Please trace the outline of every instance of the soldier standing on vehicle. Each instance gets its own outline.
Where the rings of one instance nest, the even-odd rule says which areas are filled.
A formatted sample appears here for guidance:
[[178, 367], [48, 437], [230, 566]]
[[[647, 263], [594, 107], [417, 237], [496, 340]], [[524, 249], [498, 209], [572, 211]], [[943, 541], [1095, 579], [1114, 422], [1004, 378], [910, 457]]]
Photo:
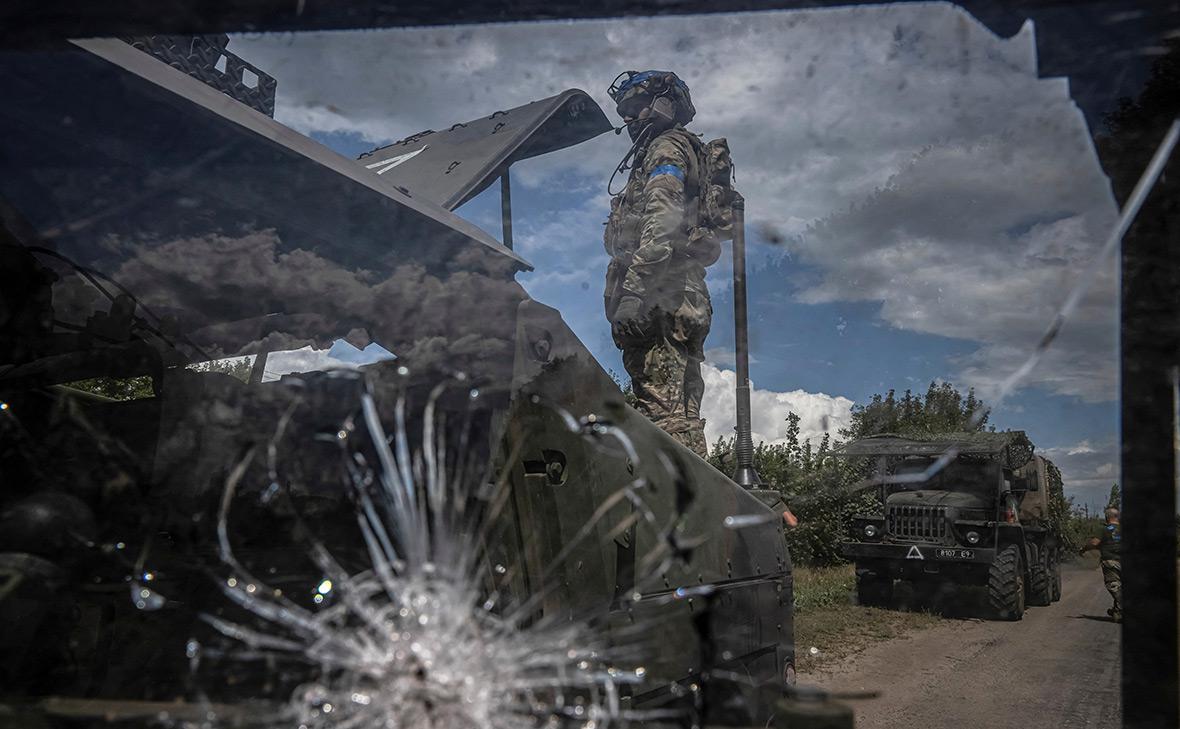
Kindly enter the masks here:
[[1120, 514], [1118, 508], [1108, 507], [1104, 513], [1106, 523], [1101, 538], [1090, 538], [1078, 553], [1083, 554], [1093, 549], [1098, 549], [1100, 554], [1100, 562], [1105, 586], [1111, 594], [1114, 602], [1113, 607], [1106, 612], [1117, 622], [1121, 622], [1121, 563], [1120, 559], [1121, 531], [1119, 520]]
[[613, 197], [603, 243], [612, 258], [607, 271], [604, 301], [615, 345], [622, 351], [623, 365], [629, 375], [639, 410], [666, 432], [704, 458], [707, 451], [700, 408], [704, 387], [701, 371], [704, 343], [711, 324], [712, 309], [704, 272], [720, 256], [720, 239], [705, 221], [705, 197], [700, 191], [710, 189], [708, 174], [721, 154], [728, 166], [728, 147], [704, 146], [696, 136], [683, 127], [696, 115], [686, 84], [673, 73], [663, 71], [625, 72], [620, 75], [608, 90], [634, 144], [615, 172], [631, 169], [625, 188]]

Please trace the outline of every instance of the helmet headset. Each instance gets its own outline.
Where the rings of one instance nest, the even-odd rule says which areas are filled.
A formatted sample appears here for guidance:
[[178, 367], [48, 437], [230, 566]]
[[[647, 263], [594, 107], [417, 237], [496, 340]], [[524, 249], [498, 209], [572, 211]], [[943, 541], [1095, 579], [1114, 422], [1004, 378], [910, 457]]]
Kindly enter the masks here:
[[631, 148], [615, 170], [615, 174], [627, 170], [639, 150], [658, 134], [678, 124], [687, 124], [695, 115], [695, 108], [692, 103], [688, 87], [676, 74], [668, 71], [649, 70], [641, 72], [625, 71], [616, 77], [606, 92], [616, 104], [616, 111], [626, 124], [615, 129], [616, 135], [626, 128], [633, 142]]
[[685, 124], [692, 120], [695, 114], [688, 87], [676, 74], [666, 71], [651, 70], [642, 72], [626, 71], [618, 75], [606, 92], [616, 104], [616, 112], [625, 119], [630, 119], [626, 126], [634, 142], [645, 131], [654, 124], [661, 131], [678, 123]]

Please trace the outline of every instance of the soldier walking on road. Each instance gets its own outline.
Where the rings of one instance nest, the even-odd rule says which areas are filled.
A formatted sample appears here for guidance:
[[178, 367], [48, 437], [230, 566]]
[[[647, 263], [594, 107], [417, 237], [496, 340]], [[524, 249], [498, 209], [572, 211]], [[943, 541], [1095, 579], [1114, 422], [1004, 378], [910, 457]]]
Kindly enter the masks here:
[[[603, 243], [611, 257], [606, 278], [605, 309], [641, 412], [669, 434], [704, 458], [707, 451], [700, 408], [704, 387], [701, 371], [704, 342], [711, 324], [712, 307], [705, 280], [705, 268], [719, 259], [721, 242], [703, 221], [703, 190], [709, 191], [708, 172], [714, 142], [707, 151], [698, 138], [683, 127], [696, 115], [687, 85], [672, 72], [647, 71], [622, 73], [608, 90], [634, 144], [616, 171], [631, 170], [625, 188], [613, 197]], [[723, 153], [728, 165], [728, 148]]]
[[1118, 508], [1108, 507], [1104, 513], [1106, 522], [1101, 538], [1091, 538], [1081, 550], [1080, 555], [1094, 549], [1098, 549], [1104, 582], [1114, 601], [1113, 607], [1106, 612], [1117, 622], [1121, 622], [1121, 563], [1120, 559], [1121, 541], [1121, 527], [1119, 521], [1120, 514]]

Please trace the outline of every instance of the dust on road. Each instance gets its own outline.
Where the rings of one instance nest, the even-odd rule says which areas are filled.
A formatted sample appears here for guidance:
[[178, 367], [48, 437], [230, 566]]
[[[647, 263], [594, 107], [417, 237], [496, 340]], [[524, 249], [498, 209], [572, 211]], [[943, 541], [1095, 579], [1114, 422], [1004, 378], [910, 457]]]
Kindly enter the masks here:
[[799, 677], [800, 682], [817, 685], [834, 692], [880, 691], [879, 698], [853, 701], [857, 729], [945, 729], [1059, 727], [1070, 729], [1119, 727], [1121, 720], [1120, 691], [1120, 626], [1109, 621], [1105, 613], [1111, 602], [1097, 569], [1088, 561], [1063, 571], [1062, 600], [1050, 606], [1029, 608], [1020, 622], [956, 620], [888, 642], [877, 644], [839, 663]]

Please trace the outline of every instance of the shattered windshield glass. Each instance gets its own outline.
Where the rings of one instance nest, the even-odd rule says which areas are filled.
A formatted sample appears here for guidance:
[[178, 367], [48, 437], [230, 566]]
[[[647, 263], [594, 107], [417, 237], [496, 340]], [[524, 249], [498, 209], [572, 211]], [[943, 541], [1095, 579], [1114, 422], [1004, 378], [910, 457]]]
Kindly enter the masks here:
[[[1114, 81], [1093, 63], [1067, 65], [1056, 48], [1081, 30], [1067, 9], [1037, 10], [1035, 20], [947, 2], [757, 12], [285, 33], [120, 34], [4, 46], [0, 56], [0, 384], [0, 703], [18, 726], [290, 727], [294, 729], [669, 726], [976, 726], [1017, 726], [1119, 721], [1122, 623], [1120, 385], [1120, 291], [1169, 263], [1119, 269], [1126, 238], [1156, 234], [1176, 138], [1176, 37], [1129, 61]], [[1145, 16], [1103, 18], [1101, 26], [1148, 38]]]

